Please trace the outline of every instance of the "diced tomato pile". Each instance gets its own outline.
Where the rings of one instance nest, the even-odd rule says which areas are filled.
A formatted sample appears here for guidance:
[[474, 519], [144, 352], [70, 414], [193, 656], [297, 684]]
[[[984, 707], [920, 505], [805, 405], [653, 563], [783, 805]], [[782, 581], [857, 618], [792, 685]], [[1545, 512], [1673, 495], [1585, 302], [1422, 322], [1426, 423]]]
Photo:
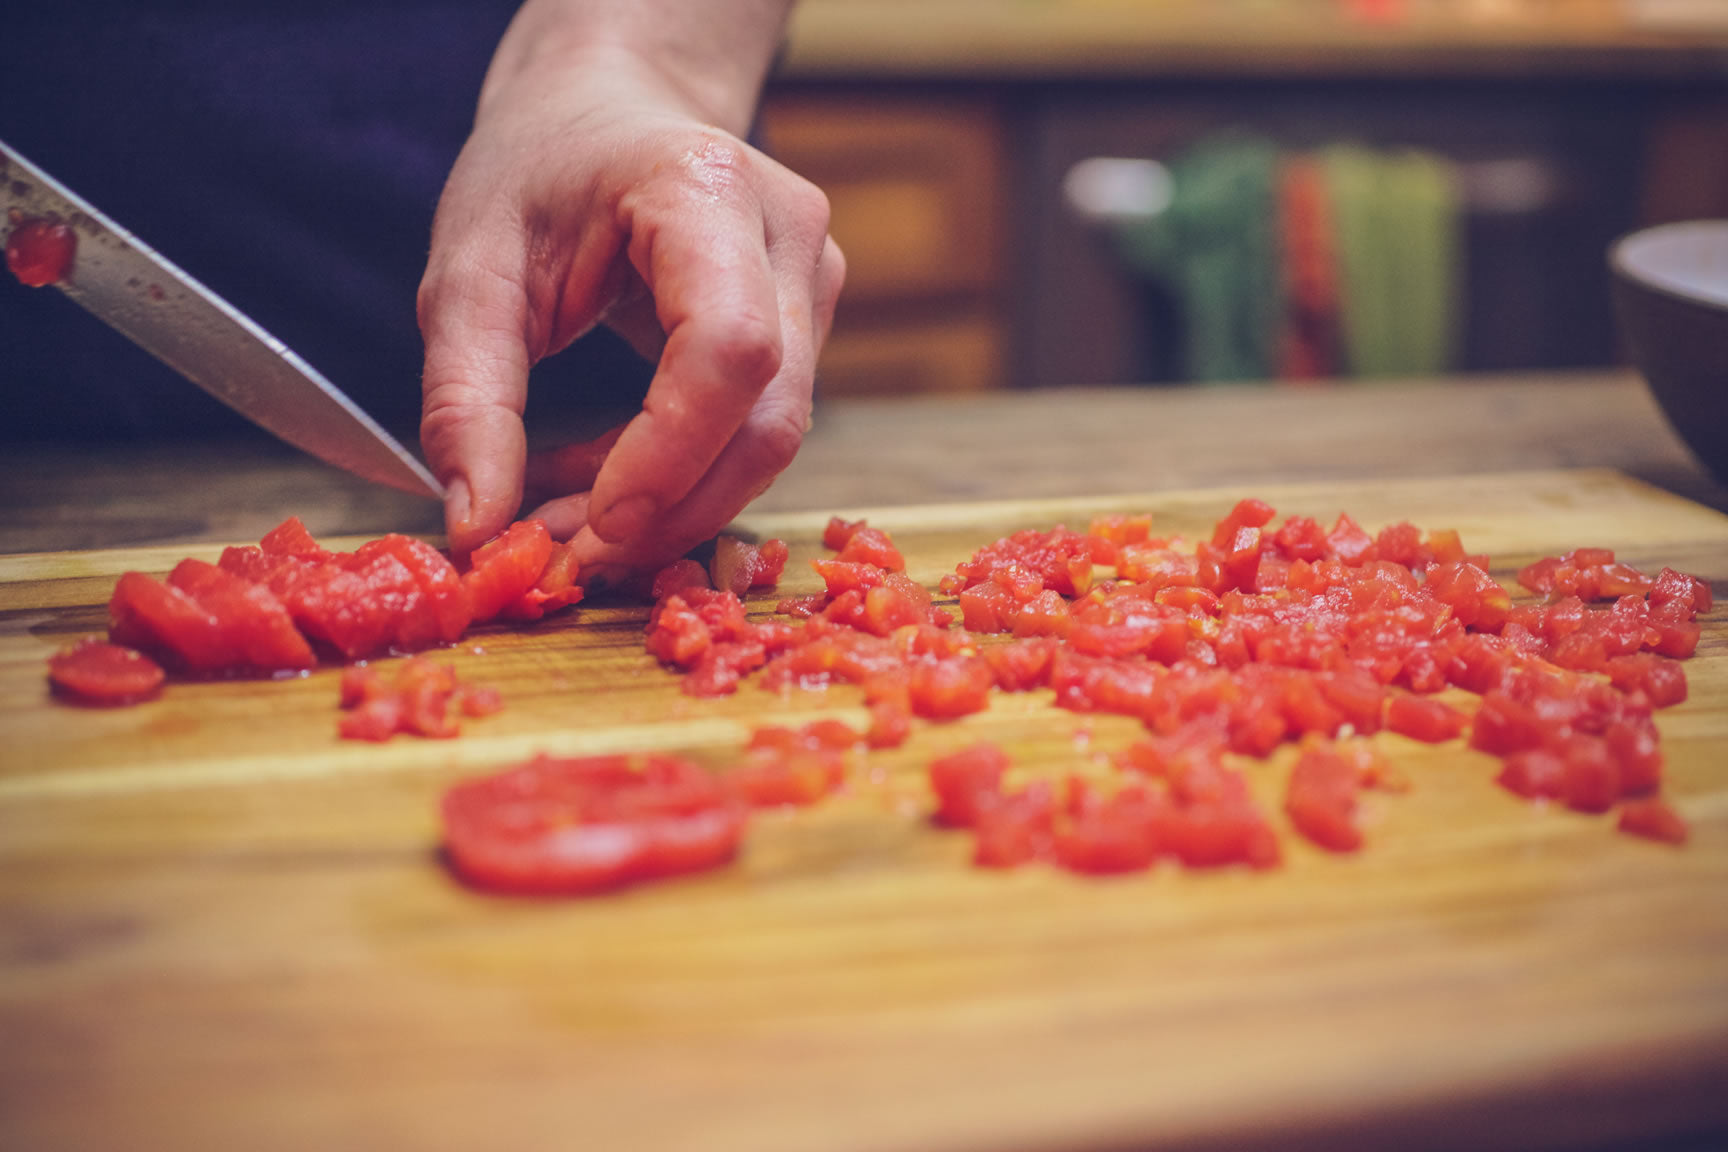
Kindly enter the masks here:
[[[1134, 873], [1166, 860], [1181, 867], [1278, 866], [1283, 852], [1256, 760], [1284, 764], [1281, 822], [1326, 852], [1360, 850], [1362, 790], [1403, 791], [1374, 733], [1432, 744], [1455, 742], [1499, 759], [1498, 783], [1512, 793], [1590, 813], [1613, 812], [1627, 834], [1681, 844], [1687, 825], [1660, 796], [1663, 756], [1654, 712], [1687, 699], [1684, 659], [1695, 653], [1713, 596], [1706, 582], [1668, 568], [1651, 577], [1598, 548], [1540, 559], [1517, 574], [1529, 596], [1514, 598], [1455, 534], [1398, 523], [1371, 533], [1345, 514], [1329, 525], [1244, 499], [1198, 541], [1155, 537], [1151, 516], [1107, 516], [1086, 527], [1020, 531], [982, 547], [930, 590], [913, 579], [889, 534], [862, 521], [830, 520], [814, 567], [824, 589], [752, 614], [743, 597], [777, 585], [790, 555], [784, 542], [720, 538], [708, 563], [680, 559], [654, 576], [644, 645], [697, 698], [731, 695], [747, 678], [776, 693], [854, 685], [869, 712], [864, 731], [834, 720], [757, 728], [736, 762], [716, 772], [673, 756], [545, 758], [453, 788], [444, 800], [445, 842], [455, 869], [481, 887], [519, 892], [588, 892], [719, 865], [735, 856], [752, 807], [810, 807], [844, 787], [855, 757], [906, 743], [920, 724], [951, 722], [986, 710], [995, 694], [1040, 692], [1069, 713], [1128, 716], [1145, 734], [1061, 779], [1024, 778], [998, 745], [977, 741], [927, 764], [936, 825], [970, 832], [977, 865], [1003, 869], [1041, 861], [1082, 874]], [[530, 621], [583, 599], [575, 557], [536, 521], [520, 521], [460, 565], [424, 542], [391, 534], [346, 554], [325, 550], [292, 518], [251, 547], [229, 548], [216, 564], [188, 558], [162, 580], [127, 572], [112, 594], [110, 635], [57, 652], [48, 669], [55, 693], [84, 703], [126, 703], [156, 694], [167, 670], [198, 677], [296, 673], [329, 658], [343, 660], [341, 735], [358, 739], [455, 736], [460, 719], [498, 710], [496, 692], [458, 683], [454, 668], [417, 656], [386, 670], [364, 661], [451, 644], [477, 623]]]
[[[1508, 791], [1594, 813], [1619, 807], [1622, 831], [1679, 842], [1686, 826], [1659, 796], [1662, 758], [1653, 711], [1686, 699], [1683, 659], [1698, 645], [1698, 614], [1712, 608], [1708, 584], [1669, 569], [1651, 578], [1599, 549], [1583, 549], [1524, 568], [1519, 581], [1545, 601], [1516, 601], [1453, 531], [1425, 532], [1405, 522], [1371, 533], [1345, 514], [1330, 526], [1245, 499], [1197, 543], [1154, 537], [1150, 516], [1103, 518], [1080, 530], [1021, 531], [983, 547], [939, 583], [958, 608], [959, 621], [905, 574], [903, 558], [884, 531], [835, 517], [823, 537], [834, 556], [814, 561], [824, 592], [781, 601], [773, 617], [753, 619], [732, 588], [716, 590], [697, 565], [669, 569], [657, 579], [646, 650], [684, 675], [684, 691], [701, 697], [731, 693], [752, 673], [770, 691], [857, 684], [873, 718], [864, 741], [878, 749], [906, 742], [917, 720], [946, 721], [986, 709], [993, 693], [1047, 690], [1064, 710], [1129, 715], [1149, 734], [1113, 756], [1113, 779], [1028, 780], [1013, 787], [1007, 755], [987, 742], [935, 760], [929, 770], [937, 824], [972, 830], [978, 864], [1001, 868], [1038, 860], [1089, 873], [1140, 870], [1163, 858], [1191, 867], [1277, 864], [1279, 842], [1238, 758], [1265, 761], [1287, 742], [1297, 745], [1283, 792], [1283, 814], [1298, 835], [1331, 852], [1353, 852], [1362, 845], [1357, 796], [1365, 788], [1403, 788], [1367, 737], [1383, 729], [1426, 744], [1459, 740], [1501, 759], [1499, 781]], [[833, 786], [805, 750], [803, 784], [751, 785], [799, 804]], [[752, 748], [787, 746], [779, 735]]]
[[182, 561], [163, 582], [137, 571], [122, 574], [110, 602], [110, 640], [149, 654], [176, 671], [198, 676], [256, 675], [310, 670], [322, 655], [350, 662], [452, 644], [473, 625], [497, 619], [531, 620], [583, 597], [567, 548], [554, 544], [540, 521], [521, 521], [475, 552], [464, 569], [424, 541], [394, 533], [362, 545], [351, 553], [322, 549], [297, 518], [290, 518], [255, 545], [226, 548], [216, 565], [195, 558]]
[[[165, 679], [164, 668], [189, 677], [276, 676], [305, 672], [324, 659], [359, 662], [453, 644], [477, 623], [532, 621], [584, 598], [570, 546], [553, 542], [541, 521], [519, 521], [459, 565], [443, 552], [415, 538], [391, 533], [347, 553], [325, 550], [298, 518], [289, 518], [254, 545], [226, 548], [216, 564], [193, 558], [181, 561], [163, 581], [136, 571], [121, 575], [109, 602], [109, 640], [87, 640], [52, 657], [48, 676], [58, 695], [85, 703], [133, 703], [156, 694]], [[458, 686], [448, 666], [410, 660], [390, 678], [358, 665], [344, 677], [342, 736], [380, 741], [399, 731], [446, 737], [457, 733], [452, 711], [472, 718], [500, 710], [497, 692]]]

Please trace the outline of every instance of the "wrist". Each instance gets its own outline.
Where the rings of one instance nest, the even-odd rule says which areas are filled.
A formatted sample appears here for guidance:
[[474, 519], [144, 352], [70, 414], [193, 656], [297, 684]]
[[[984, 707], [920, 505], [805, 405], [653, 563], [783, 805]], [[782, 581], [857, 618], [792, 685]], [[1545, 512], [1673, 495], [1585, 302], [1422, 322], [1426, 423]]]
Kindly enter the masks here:
[[535, 101], [586, 90], [610, 104], [642, 103], [669, 109], [741, 137], [749, 128], [766, 74], [782, 39], [788, 0], [743, 0], [731, 3], [694, 0], [526, 0], [496, 52], [481, 93], [479, 116], [484, 119], [490, 107], [504, 102]]

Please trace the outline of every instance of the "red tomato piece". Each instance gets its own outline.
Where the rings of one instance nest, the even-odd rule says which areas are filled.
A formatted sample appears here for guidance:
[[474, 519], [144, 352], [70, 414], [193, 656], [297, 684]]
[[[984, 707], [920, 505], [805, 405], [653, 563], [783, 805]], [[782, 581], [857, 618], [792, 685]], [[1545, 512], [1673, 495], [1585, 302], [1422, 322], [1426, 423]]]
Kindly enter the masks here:
[[1140, 786], [1127, 786], [1105, 801], [1084, 807], [1067, 826], [1056, 831], [1053, 851], [1057, 863], [1071, 871], [1094, 875], [1110, 875], [1144, 871], [1154, 863], [1160, 851], [1156, 831], [1160, 821], [1167, 819], [1169, 805], [1163, 798]]
[[1288, 782], [1285, 797], [1285, 809], [1296, 829], [1314, 844], [1333, 852], [1354, 852], [1362, 846], [1362, 837], [1355, 818], [1361, 781], [1355, 764], [1330, 741], [1305, 740]]
[[475, 551], [470, 559], [469, 568], [462, 576], [462, 583], [469, 594], [473, 623], [483, 623], [496, 618], [505, 607], [535, 586], [552, 555], [553, 543], [544, 523], [536, 519], [515, 522], [501, 534]]
[[736, 537], [721, 535], [715, 540], [715, 549], [708, 571], [714, 587], [742, 596], [755, 588], [773, 587], [782, 574], [790, 551], [783, 540], [771, 539], [758, 546]]
[[981, 813], [1001, 797], [1003, 776], [1011, 765], [1006, 753], [995, 743], [981, 742], [932, 761], [929, 766], [929, 779], [936, 798], [935, 822], [948, 827], [973, 827]]
[[163, 668], [141, 652], [94, 638], [88, 638], [55, 652], [48, 660], [48, 678], [53, 689], [58, 695], [83, 703], [102, 705], [127, 705], [150, 698], [159, 691], [165, 679]]
[[838, 561], [870, 564], [888, 571], [897, 572], [903, 571], [905, 566], [904, 558], [885, 531], [862, 524], [850, 534], [836, 557]]
[[1058, 642], [1050, 638], [1034, 638], [993, 645], [982, 650], [981, 655], [990, 667], [997, 687], [1000, 691], [1017, 692], [1028, 691], [1048, 684], [1054, 655]]
[[1004, 794], [978, 812], [974, 828], [974, 862], [977, 866], [992, 868], [1012, 868], [1050, 857], [1054, 854], [1055, 828], [1055, 804], [1053, 791], [1048, 781], [1032, 781], [1021, 791]]
[[1374, 552], [1374, 538], [1351, 517], [1347, 514], [1341, 513], [1334, 526], [1326, 536], [1328, 556], [1350, 566], [1360, 565], [1376, 558]]
[[1274, 535], [1273, 540], [1274, 545], [1282, 555], [1291, 560], [1317, 561], [1327, 555], [1328, 547], [1326, 533], [1318, 521], [1308, 517], [1294, 516], [1287, 519]]
[[1471, 723], [1466, 714], [1441, 701], [1417, 696], [1400, 695], [1393, 698], [1387, 708], [1386, 725], [1388, 729], [1413, 739], [1429, 743], [1440, 743], [1459, 737]]
[[592, 894], [624, 885], [719, 867], [735, 857], [746, 826], [745, 809], [722, 783], [688, 759], [650, 754], [638, 760], [623, 756], [562, 759], [543, 757], [497, 775], [467, 780], [447, 791], [442, 804], [445, 847], [457, 874], [476, 887], [513, 894]]
[[1653, 582], [1648, 595], [1648, 601], [1653, 608], [1672, 603], [1681, 604], [1689, 616], [1712, 611], [1713, 597], [1710, 585], [1696, 577], [1681, 573], [1671, 568], [1664, 567]]
[[1617, 656], [1607, 661], [1606, 670], [1612, 683], [1623, 692], [1642, 692], [1654, 707], [1665, 708], [1687, 700], [1688, 688], [1685, 670], [1678, 661], [1651, 652]]
[[727, 774], [727, 780], [752, 806], [807, 806], [819, 801], [843, 785], [845, 774], [845, 752], [859, 740], [849, 727], [836, 721], [818, 721], [797, 730], [775, 725], [755, 729], [747, 747], [744, 763]]
[[695, 560], [685, 557], [674, 561], [662, 569], [652, 578], [651, 595], [656, 602], [690, 587], [709, 589], [713, 587], [708, 569]]
[[990, 665], [978, 656], [915, 661], [909, 668], [909, 703], [916, 714], [933, 719], [951, 719], [981, 711], [987, 706], [989, 691], [994, 681]]
[[340, 702], [345, 714], [337, 723], [340, 737], [384, 742], [400, 732], [441, 740], [458, 736], [459, 728], [453, 709], [462, 716], [475, 717], [493, 714], [503, 708], [502, 699], [495, 689], [461, 684], [453, 666], [414, 656], [395, 665], [387, 674], [376, 665], [354, 665], [344, 670], [340, 683]]
[[585, 589], [577, 582], [580, 572], [574, 541], [554, 544], [550, 557], [534, 585], [502, 609], [500, 615], [506, 619], [528, 621], [541, 619], [548, 613], [579, 603], [585, 596]]
[[1684, 844], [1690, 832], [1687, 823], [1672, 807], [1662, 800], [1653, 798], [1629, 801], [1620, 809], [1616, 827], [1620, 832], [1675, 845]]
[[306, 640], [298, 631], [287, 609], [269, 590], [204, 561], [190, 558], [182, 561], [169, 576], [169, 583], [191, 595], [215, 620], [232, 652], [233, 660], [226, 670], [266, 672], [307, 669], [317, 662]]
[[219, 621], [187, 592], [135, 571], [121, 575], [109, 603], [111, 642], [145, 651], [186, 672], [208, 675], [234, 667], [238, 660], [237, 652]]
[[291, 557], [315, 560], [327, 560], [332, 555], [318, 544], [299, 517], [293, 516], [285, 520], [261, 539], [260, 548], [267, 555], [275, 557]]
[[5, 248], [6, 263], [12, 274], [23, 284], [30, 287], [42, 287], [59, 282], [70, 273], [75, 259], [77, 242], [75, 234], [70, 226], [52, 217], [32, 217], [16, 221], [8, 237]]
[[822, 541], [824, 547], [837, 552], [844, 548], [855, 532], [867, 526], [866, 520], [848, 521], [836, 516], [830, 518], [824, 530]]

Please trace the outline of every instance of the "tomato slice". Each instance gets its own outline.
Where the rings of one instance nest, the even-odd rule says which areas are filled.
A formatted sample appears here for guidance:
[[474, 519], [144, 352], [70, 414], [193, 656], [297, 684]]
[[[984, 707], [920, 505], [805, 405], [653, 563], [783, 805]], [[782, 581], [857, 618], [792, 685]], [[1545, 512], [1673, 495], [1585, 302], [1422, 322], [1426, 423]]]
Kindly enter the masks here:
[[611, 890], [627, 884], [719, 867], [735, 857], [746, 826], [746, 810], [731, 790], [693, 762], [668, 755], [652, 754], [637, 758], [620, 755], [579, 758], [542, 757], [499, 774], [462, 781], [447, 792], [441, 805], [446, 848], [456, 873], [476, 887], [515, 894], [583, 894]]
[[56, 693], [85, 703], [107, 705], [131, 704], [155, 696], [164, 682], [165, 672], [157, 663], [139, 651], [94, 638], [87, 638], [58, 652], [49, 659], [48, 678]]

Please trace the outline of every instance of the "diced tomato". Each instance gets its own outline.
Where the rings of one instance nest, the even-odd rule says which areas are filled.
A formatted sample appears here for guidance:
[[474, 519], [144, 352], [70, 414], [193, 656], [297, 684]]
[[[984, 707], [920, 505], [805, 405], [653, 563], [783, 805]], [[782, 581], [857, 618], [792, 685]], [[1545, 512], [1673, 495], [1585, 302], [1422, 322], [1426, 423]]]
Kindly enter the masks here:
[[929, 779], [936, 798], [935, 822], [948, 827], [973, 827], [981, 813], [1001, 796], [1003, 777], [1010, 765], [1006, 753], [995, 743], [980, 742], [932, 761], [929, 766]]
[[824, 530], [822, 541], [824, 547], [837, 552], [843, 549], [854, 533], [867, 526], [866, 520], [848, 521], [836, 516], [830, 518]]
[[316, 541], [299, 517], [293, 516], [285, 520], [261, 539], [260, 548], [264, 554], [274, 557], [290, 557], [320, 561], [329, 559], [332, 554], [323, 549]]
[[517, 894], [583, 894], [613, 889], [626, 884], [709, 869], [725, 864], [735, 856], [745, 829], [745, 809], [722, 783], [688, 759], [650, 754], [639, 759], [622, 756], [565, 759], [542, 757], [507, 772], [461, 782], [446, 793], [442, 806], [446, 850], [457, 874], [478, 887]]
[[158, 693], [165, 680], [164, 668], [141, 652], [94, 638], [87, 638], [55, 653], [48, 661], [48, 679], [56, 693], [83, 703], [102, 705], [127, 705], [150, 698]]
[[959, 657], [955, 658], [914, 661], [910, 668], [909, 682], [910, 704], [915, 714], [933, 719], [951, 719], [981, 711], [987, 706], [989, 691], [994, 681], [990, 665], [980, 657]]
[[1341, 513], [1332, 529], [1326, 536], [1328, 556], [1348, 565], [1355, 566], [1376, 558], [1374, 552], [1374, 538], [1349, 515]]
[[1328, 552], [1327, 534], [1318, 521], [1308, 517], [1294, 516], [1287, 519], [1274, 535], [1274, 543], [1281, 554], [1292, 560], [1314, 561], [1323, 558]]
[[789, 555], [789, 548], [783, 540], [771, 539], [758, 546], [736, 537], [721, 535], [715, 540], [715, 551], [708, 570], [714, 587], [742, 597], [754, 588], [771, 588], [778, 582]]
[[1426, 743], [1440, 743], [1459, 737], [1471, 723], [1466, 714], [1441, 701], [1417, 696], [1399, 695], [1392, 698], [1386, 713], [1386, 727], [1392, 731]]
[[1653, 608], [1673, 603], [1682, 606], [1689, 616], [1712, 611], [1713, 597], [1710, 585], [1696, 577], [1681, 573], [1671, 568], [1664, 567], [1653, 582], [1648, 594], [1648, 601]]
[[1689, 831], [1686, 821], [1667, 803], [1656, 798], [1629, 801], [1621, 807], [1616, 826], [1620, 832], [1675, 845], [1683, 844], [1688, 839]]
[[468, 570], [460, 577], [469, 596], [473, 623], [484, 623], [497, 617], [507, 606], [535, 586], [552, 555], [553, 543], [544, 523], [537, 520], [524, 520], [512, 524], [504, 532], [476, 550], [470, 558]]
[[713, 588], [708, 569], [693, 559], [686, 557], [672, 562], [658, 572], [651, 581], [651, 595], [657, 602], [688, 587], [707, 589]]
[[1157, 858], [1160, 848], [1155, 832], [1161, 821], [1168, 821], [1168, 802], [1143, 787], [1127, 786], [1108, 799], [1077, 813], [1068, 825], [1057, 830], [1054, 840], [1055, 861], [1070, 871], [1096, 875], [1119, 874], [1147, 870]]
[[842, 785], [845, 775], [845, 750], [858, 743], [858, 736], [842, 723], [818, 721], [797, 730], [779, 726], [766, 726], [753, 731], [743, 763], [728, 774], [726, 779], [752, 806], [807, 806], [820, 801]]
[[580, 572], [574, 541], [553, 544], [552, 552], [534, 585], [503, 607], [499, 613], [502, 618], [521, 621], [539, 620], [549, 613], [578, 603], [585, 598], [585, 589], [577, 582]]
[[1625, 692], [1642, 692], [1656, 708], [1668, 707], [1685, 701], [1689, 692], [1685, 671], [1679, 662], [1653, 653], [1638, 653], [1616, 656], [1606, 662], [1606, 670], [1614, 686]]
[[189, 558], [180, 562], [169, 576], [169, 584], [188, 594], [215, 620], [230, 657], [220, 670], [267, 672], [306, 669], [315, 665], [314, 655], [285, 608], [269, 590], [204, 561]]
[[1285, 809], [1296, 829], [1314, 844], [1333, 852], [1354, 852], [1362, 846], [1362, 835], [1356, 823], [1357, 796], [1361, 783], [1356, 766], [1331, 741], [1305, 739], [1288, 782], [1285, 798]]
[[456, 713], [469, 717], [487, 716], [502, 709], [502, 699], [495, 689], [460, 683], [454, 667], [422, 657], [411, 657], [392, 666], [387, 676], [377, 665], [354, 665], [344, 670], [339, 687], [340, 704], [344, 712], [337, 725], [340, 737], [383, 742], [400, 733], [440, 739], [454, 738], [460, 731]]
[[874, 565], [887, 571], [898, 572], [903, 571], [905, 566], [904, 559], [886, 532], [866, 525], [861, 525], [851, 532], [836, 557], [839, 561]]
[[1053, 789], [1047, 781], [1037, 780], [1018, 791], [1004, 794], [978, 811], [974, 827], [974, 863], [981, 867], [1012, 868], [1051, 857], [1054, 852], [1055, 830], [1055, 806]]
[[118, 645], [146, 651], [184, 671], [207, 675], [233, 668], [238, 661], [237, 652], [219, 621], [187, 592], [135, 571], [121, 575], [110, 600], [110, 640]]

